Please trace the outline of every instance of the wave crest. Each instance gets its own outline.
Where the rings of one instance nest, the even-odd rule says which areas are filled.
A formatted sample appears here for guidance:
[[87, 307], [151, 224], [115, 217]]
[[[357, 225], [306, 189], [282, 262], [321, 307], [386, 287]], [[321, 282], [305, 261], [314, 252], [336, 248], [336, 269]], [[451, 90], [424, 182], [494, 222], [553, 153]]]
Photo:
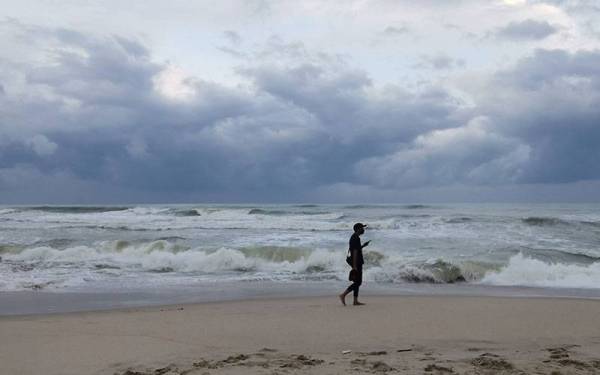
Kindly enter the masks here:
[[130, 209], [130, 207], [118, 206], [34, 206], [32, 207], [23, 208], [23, 210], [41, 211], [51, 213], [99, 213], [117, 211], [125, 211]]
[[521, 252], [511, 258], [506, 266], [497, 271], [491, 271], [486, 274], [480, 283], [494, 285], [547, 287], [568, 288], [598, 288], [600, 285], [600, 262], [596, 262], [588, 265], [582, 265], [545, 262], [537, 259], [526, 257]]
[[551, 217], [528, 217], [521, 220], [526, 224], [536, 226], [549, 226], [561, 224], [569, 224], [565, 221], [557, 218]]

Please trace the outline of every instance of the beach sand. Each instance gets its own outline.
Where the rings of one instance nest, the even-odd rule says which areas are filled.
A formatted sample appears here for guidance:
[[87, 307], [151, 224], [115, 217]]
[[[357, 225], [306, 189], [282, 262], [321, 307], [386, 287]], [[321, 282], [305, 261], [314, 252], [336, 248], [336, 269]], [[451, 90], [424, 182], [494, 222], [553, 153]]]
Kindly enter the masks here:
[[427, 296], [365, 296], [366, 307], [342, 306], [334, 294], [330, 297], [254, 300], [141, 308], [96, 312], [0, 317], [0, 373], [9, 375], [38, 374], [120, 374], [345, 374], [349, 373], [470, 374], [600, 374], [600, 301], [576, 299]]

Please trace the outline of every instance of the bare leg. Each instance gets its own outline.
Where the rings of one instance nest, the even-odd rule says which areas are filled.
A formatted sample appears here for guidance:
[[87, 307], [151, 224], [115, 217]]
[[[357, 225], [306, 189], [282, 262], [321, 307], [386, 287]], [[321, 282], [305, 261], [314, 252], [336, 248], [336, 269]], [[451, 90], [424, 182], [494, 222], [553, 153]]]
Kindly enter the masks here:
[[365, 303], [359, 302], [356, 296], [354, 299], [353, 305], [358, 306], [365, 305]]
[[340, 293], [339, 297], [343, 305], [346, 306], [345, 298], [347, 293], [345, 292], [341, 294]]

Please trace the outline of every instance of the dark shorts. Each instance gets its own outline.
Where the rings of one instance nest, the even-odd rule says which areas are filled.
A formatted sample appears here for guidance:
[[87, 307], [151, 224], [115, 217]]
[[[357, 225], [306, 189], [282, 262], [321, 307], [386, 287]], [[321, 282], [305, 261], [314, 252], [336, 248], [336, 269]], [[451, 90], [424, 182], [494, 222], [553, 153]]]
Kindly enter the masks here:
[[361, 284], [362, 282], [362, 269], [360, 269], [356, 271], [355, 270], [351, 270], [349, 274], [349, 281], [352, 281], [358, 284]]

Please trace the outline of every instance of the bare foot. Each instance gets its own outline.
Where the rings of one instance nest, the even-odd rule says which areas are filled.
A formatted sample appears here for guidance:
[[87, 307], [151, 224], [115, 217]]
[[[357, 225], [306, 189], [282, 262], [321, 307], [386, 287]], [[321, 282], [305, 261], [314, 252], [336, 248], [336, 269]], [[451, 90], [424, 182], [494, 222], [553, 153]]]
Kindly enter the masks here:
[[361, 302], [356, 301], [352, 304], [355, 306], [359, 306], [364, 305], [366, 304]]
[[339, 297], [343, 305], [346, 306], [345, 300], [345, 296], [342, 294], [340, 294]]

